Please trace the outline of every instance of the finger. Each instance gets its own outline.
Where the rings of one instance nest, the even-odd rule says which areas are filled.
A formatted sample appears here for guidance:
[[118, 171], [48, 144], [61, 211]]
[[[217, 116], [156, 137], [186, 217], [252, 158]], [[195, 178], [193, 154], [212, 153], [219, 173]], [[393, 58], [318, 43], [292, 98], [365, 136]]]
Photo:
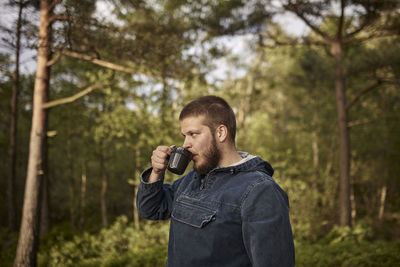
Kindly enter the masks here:
[[151, 159], [152, 159], [152, 163], [161, 164], [162, 164], [166, 165], [168, 161], [167, 158], [166, 154], [161, 156], [156, 154], [157, 155], [153, 155]]
[[156, 151], [158, 151], [166, 153], [170, 150], [170, 147], [166, 146], [158, 146], [156, 149]]
[[166, 152], [158, 151], [154, 151], [152, 157], [155, 161], [160, 162], [165, 162], [167, 160], [168, 154]]
[[170, 147], [169, 145], [168, 154], [169, 155], [171, 155], [172, 151], [175, 146], [176, 145], [171, 145]]

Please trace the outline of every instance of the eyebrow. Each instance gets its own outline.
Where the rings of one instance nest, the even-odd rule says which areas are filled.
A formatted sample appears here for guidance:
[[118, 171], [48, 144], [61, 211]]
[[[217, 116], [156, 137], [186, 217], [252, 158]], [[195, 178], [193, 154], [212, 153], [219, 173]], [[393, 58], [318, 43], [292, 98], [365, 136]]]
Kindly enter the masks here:
[[188, 134], [198, 133], [200, 131], [196, 130], [198, 131], [194, 130], [190, 130], [186, 132], [186, 134], [182, 132], [181, 133], [183, 137], [184, 135], [184, 137]]

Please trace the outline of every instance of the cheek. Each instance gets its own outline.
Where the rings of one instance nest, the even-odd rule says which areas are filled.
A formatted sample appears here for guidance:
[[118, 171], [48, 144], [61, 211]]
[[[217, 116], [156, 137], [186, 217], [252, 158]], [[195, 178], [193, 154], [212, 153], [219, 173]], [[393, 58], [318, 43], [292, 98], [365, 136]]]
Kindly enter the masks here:
[[211, 143], [210, 140], [206, 139], [205, 140], [201, 140], [203, 141], [198, 145], [198, 149], [203, 156], [206, 152], [210, 150]]

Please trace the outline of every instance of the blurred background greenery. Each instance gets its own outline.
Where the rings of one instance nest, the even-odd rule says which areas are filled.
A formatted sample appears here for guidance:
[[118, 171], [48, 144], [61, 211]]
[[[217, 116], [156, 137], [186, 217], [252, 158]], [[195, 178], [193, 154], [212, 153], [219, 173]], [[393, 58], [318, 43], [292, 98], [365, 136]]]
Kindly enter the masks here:
[[[178, 116], [185, 103], [199, 96], [211, 94], [222, 96], [232, 105], [238, 119], [237, 148], [262, 157], [275, 168], [274, 177], [288, 194], [291, 207], [291, 220], [295, 238], [297, 266], [398, 266], [400, 259], [400, 86], [399, 1], [238, 1], [173, 1], [107, 0], [99, 1], [43, 1], [53, 5], [48, 60], [50, 79], [47, 90], [51, 107], [47, 108], [47, 133], [42, 148], [41, 198], [37, 205], [41, 208], [33, 215], [41, 230], [37, 235], [38, 248], [33, 248], [38, 266], [163, 266], [166, 259], [169, 222], [151, 222], [139, 219], [134, 205], [140, 172], [149, 166], [151, 153], [158, 144], [182, 144]], [[12, 266], [16, 255], [20, 225], [23, 220], [22, 207], [27, 198], [26, 180], [32, 117], [32, 103], [36, 70], [32, 65], [20, 72], [16, 66], [26, 64], [27, 58], [18, 60], [17, 55], [34, 55], [38, 47], [39, 1], [15, 1], [1, 1], [2, 8], [12, 16], [1, 18], [0, 91], [0, 236], [1, 266]], [[347, 145], [348, 158], [344, 163], [341, 155], [343, 140]], [[343, 176], [339, 171], [349, 166], [347, 180], [340, 182]], [[344, 92], [345, 105], [340, 106], [337, 93]], [[280, 22], [282, 17], [295, 20], [290, 26]], [[178, 177], [167, 172], [167, 183]], [[348, 141], [341, 128], [343, 121], [348, 132]], [[338, 113], [342, 108], [347, 116], [344, 121]], [[301, 32], [292, 33], [300, 25]], [[14, 92], [18, 101], [12, 102]], [[16, 131], [13, 136], [13, 118]], [[341, 186], [347, 182], [347, 191]]]

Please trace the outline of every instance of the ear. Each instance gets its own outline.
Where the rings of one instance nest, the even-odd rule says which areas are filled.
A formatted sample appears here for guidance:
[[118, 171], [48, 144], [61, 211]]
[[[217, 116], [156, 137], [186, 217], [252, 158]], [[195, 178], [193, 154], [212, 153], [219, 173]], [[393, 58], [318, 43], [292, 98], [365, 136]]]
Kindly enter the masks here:
[[226, 141], [228, 136], [228, 130], [226, 126], [225, 125], [221, 125], [216, 128], [216, 135], [217, 141], [218, 139], [220, 143], [222, 143]]

